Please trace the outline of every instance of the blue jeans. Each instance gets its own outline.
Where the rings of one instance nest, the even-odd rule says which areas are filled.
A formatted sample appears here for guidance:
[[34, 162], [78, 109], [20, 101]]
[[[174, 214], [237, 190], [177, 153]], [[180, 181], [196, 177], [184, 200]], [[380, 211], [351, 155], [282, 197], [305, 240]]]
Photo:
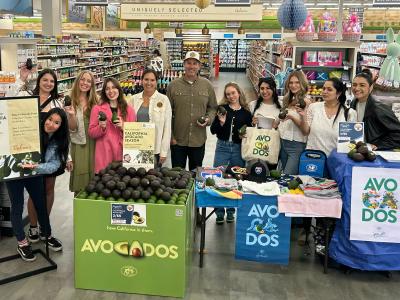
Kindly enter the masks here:
[[11, 203], [11, 215], [10, 217], [14, 233], [18, 241], [23, 241], [25, 238], [24, 226], [23, 225], [22, 216], [24, 204], [24, 187], [31, 197], [36, 210], [39, 222], [41, 226], [41, 230], [45, 236], [51, 236], [51, 230], [47, 211], [45, 195], [44, 183], [42, 175], [37, 177], [33, 177], [13, 180], [6, 182], [8, 192]]
[[306, 149], [306, 143], [281, 139], [280, 161], [281, 161], [283, 173], [293, 175], [297, 175], [299, 168], [299, 162], [301, 153]]
[[[214, 160], [214, 167], [223, 166], [236, 166], [245, 167], [245, 162], [241, 156], [241, 144], [233, 143], [234, 142], [225, 141], [218, 139], [216, 145]], [[223, 217], [225, 214], [225, 208], [216, 208], [216, 216]], [[232, 214], [236, 213], [234, 208], [227, 208], [227, 213]]]

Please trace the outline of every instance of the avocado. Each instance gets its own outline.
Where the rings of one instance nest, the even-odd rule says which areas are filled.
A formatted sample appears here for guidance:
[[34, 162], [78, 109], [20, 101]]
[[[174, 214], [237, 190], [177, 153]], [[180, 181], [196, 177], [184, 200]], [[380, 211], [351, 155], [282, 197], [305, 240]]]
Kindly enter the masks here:
[[145, 200], [149, 199], [151, 195], [148, 191], [145, 190], [141, 192], [141, 198], [143, 198]]
[[289, 181], [288, 186], [289, 189], [294, 189], [298, 188], [300, 184], [299, 183], [297, 180], [293, 179], [294, 180]]
[[108, 201], [115, 201], [115, 198], [111, 196], [105, 199]]
[[108, 169], [108, 174], [112, 176], [115, 176], [116, 175], [116, 171], [112, 169], [110, 169], [109, 171]]
[[163, 190], [160, 188], [158, 188], [154, 193], [156, 197], [160, 197], [161, 193], [162, 195]]
[[298, 102], [298, 106], [302, 109], [304, 109], [306, 107], [306, 103], [303, 98], [299, 98]]
[[140, 198], [141, 192], [136, 190], [137, 191], [133, 191], [131, 195], [132, 198], [135, 199], [135, 200]]
[[128, 174], [132, 177], [136, 175], [136, 169], [134, 167], [130, 167], [128, 170]]
[[133, 178], [129, 181], [129, 184], [130, 186], [135, 188], [135, 187], [139, 186], [140, 182], [140, 179], [135, 177]]
[[102, 190], [101, 195], [105, 198], [109, 197], [110, 195], [111, 197], [111, 191], [108, 189], [106, 188]]
[[126, 189], [126, 184], [123, 182], [117, 182], [116, 186], [117, 188], [117, 189], [121, 190], [121, 191]]
[[187, 181], [181, 179], [175, 183], [175, 188], [182, 189], [184, 189], [186, 187], [187, 183]]
[[157, 200], [156, 204], [165, 204], [166, 202], [164, 200], [160, 199], [158, 200]]
[[114, 123], [114, 124], [118, 122], [119, 122], [118, 114], [115, 110], [112, 114], [112, 123]]
[[143, 257], [144, 255], [143, 249], [139, 242], [137, 241], [133, 241], [129, 250], [129, 254], [134, 257]]
[[116, 200], [117, 199], [121, 197], [121, 191], [117, 189], [114, 189], [112, 192], [112, 198], [113, 196]]
[[107, 170], [103, 169], [99, 171], [99, 175], [101, 175], [101, 176], [105, 174], [106, 174]]
[[95, 189], [95, 190], [97, 193], [101, 193], [104, 188], [104, 184], [99, 182], [99, 183], [96, 184]]
[[147, 175], [152, 175], [156, 176], [157, 171], [154, 169], [150, 169], [147, 171]]
[[136, 174], [137, 175], [141, 177], [144, 177], [146, 174], [146, 169], [142, 167], [141, 167], [137, 169]]
[[270, 171], [270, 175], [272, 178], [279, 179], [280, 179], [281, 175], [281, 172], [278, 170], [272, 170]]
[[349, 158], [353, 158], [351, 157], [355, 154], [353, 153], [357, 153], [357, 150], [355, 149], [353, 149], [349, 151], [347, 155]]
[[244, 125], [238, 130], [238, 134], [241, 136], [244, 136], [246, 134], [247, 126], [248, 125]]
[[111, 181], [113, 177], [111, 176], [112, 175], [106, 174], [102, 176], [102, 180], [101, 178], [102, 183], [106, 184], [110, 179]]
[[169, 171], [164, 175], [173, 179], [180, 178], [180, 173], [177, 171]]
[[66, 95], [64, 98], [64, 106], [70, 106], [72, 105], [72, 101], [70, 97], [71, 96]]
[[174, 193], [174, 189], [171, 187], [166, 187], [164, 191], [170, 193], [168, 194], [173, 194]]
[[131, 177], [128, 175], [126, 175], [122, 177], [121, 181], [125, 183], [127, 186], [129, 184]]
[[114, 245], [114, 251], [119, 254], [125, 256], [129, 256], [129, 247], [128, 242], [124, 241], [125, 242], [118, 242], [115, 244]]
[[122, 161], [113, 161], [111, 164], [111, 169], [116, 170], [121, 166], [122, 166]]
[[217, 114], [219, 114], [223, 116], [226, 115], [227, 111], [224, 106], [220, 105], [219, 105], [217, 109]]
[[278, 114], [278, 118], [282, 120], [285, 119], [288, 113], [288, 110], [287, 109], [283, 109], [283, 107], [280, 111], [279, 116]]
[[143, 187], [139, 185], [139, 186], [136, 187], [136, 189], [137, 191], [141, 192], [145, 189]]
[[363, 141], [359, 141], [356, 143], [356, 147], [357, 149], [362, 146], [366, 146], [366, 143], [362, 142]]
[[376, 158], [376, 154], [374, 152], [370, 151], [366, 154], [366, 160], [371, 162], [375, 160]]
[[127, 168], [122, 166], [117, 169], [117, 174], [121, 176], [125, 176], [127, 172]]
[[363, 161], [365, 157], [364, 156], [363, 154], [356, 152], [358, 153], [354, 153], [351, 158], [355, 161], [359, 162]]
[[131, 191], [127, 189], [122, 192], [122, 197], [126, 200], [130, 198], [132, 193], [131, 192]]
[[150, 185], [150, 181], [148, 179], [144, 178], [142, 178], [140, 182], [140, 185], [144, 188]]
[[156, 190], [160, 187], [161, 183], [159, 180], [155, 180], [151, 182], [150, 186], [155, 190]]
[[206, 183], [205, 181], [206, 186], [214, 186], [215, 184], [215, 180], [209, 177], [207, 178], [206, 179]]
[[87, 185], [85, 189], [87, 193], [91, 193], [94, 192], [95, 188], [95, 184], [91, 184]]
[[161, 193], [160, 197], [165, 201], [169, 201], [171, 197], [171, 194], [168, 192], [165, 191]]
[[362, 154], [365, 155], [369, 152], [369, 150], [367, 146], [365, 145], [360, 146], [357, 150], [357, 152]]
[[151, 196], [154, 192], [153, 190], [149, 185], [145, 190], [149, 192]]
[[101, 111], [98, 113], [98, 120], [101, 121], [106, 121], [107, 119], [107, 117], [105, 113]]
[[170, 178], [169, 177], [165, 177], [167, 178], [164, 178], [163, 183], [165, 186], [166, 187], [172, 187], [173, 185], [173, 184]]
[[202, 125], [206, 123], [206, 118], [208, 117], [204, 116], [202, 116], [198, 118], [197, 121], [198, 123]]

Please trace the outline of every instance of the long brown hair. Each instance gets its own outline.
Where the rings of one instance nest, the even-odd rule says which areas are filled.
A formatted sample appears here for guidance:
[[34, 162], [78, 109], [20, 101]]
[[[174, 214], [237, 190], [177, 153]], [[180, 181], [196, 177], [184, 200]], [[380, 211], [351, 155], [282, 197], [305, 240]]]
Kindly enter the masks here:
[[239, 103], [244, 109], [249, 110], [248, 107], [245, 95], [244, 93], [237, 83], [231, 82], [230, 82], [226, 84], [224, 88], [224, 95], [221, 101], [220, 101], [222, 105], [227, 104], [229, 104], [229, 102], [226, 96], [226, 94], [225, 92], [228, 87], [232, 87], [236, 89], [239, 94]]
[[86, 111], [85, 113], [84, 111], [85, 116], [89, 117], [92, 109], [98, 102], [95, 85], [95, 79], [93, 73], [89, 71], [82, 71], [76, 78], [74, 81], [70, 94], [72, 100], [72, 104], [75, 110], [80, 106], [80, 102], [79, 97], [81, 92], [79, 88], [79, 83], [84, 74], [89, 74], [90, 78], [91, 78], [92, 82], [90, 89], [86, 94], [86, 96], [88, 100], [88, 105]]
[[105, 102], [110, 104], [110, 101], [106, 95], [106, 89], [108, 82], [112, 82], [113, 86], [117, 88], [119, 92], [119, 95], [117, 101], [117, 106], [121, 113], [122, 117], [125, 122], [126, 118], [127, 112], [127, 107], [128, 105], [124, 97], [124, 94], [122, 89], [119, 83], [115, 78], [109, 77], [104, 80], [103, 86], [101, 92], [101, 100], [103, 104]]
[[[305, 100], [304, 99], [307, 93], [308, 84], [308, 80], [306, 78], [304, 74], [301, 70], [294, 70], [294, 71], [290, 73], [285, 83], [283, 102], [283, 107], [287, 108], [295, 99], [295, 103], [296, 103], [301, 99]], [[289, 84], [291, 77], [295, 77], [299, 80], [300, 84], [300, 90], [298, 93], [294, 94], [290, 91]]]

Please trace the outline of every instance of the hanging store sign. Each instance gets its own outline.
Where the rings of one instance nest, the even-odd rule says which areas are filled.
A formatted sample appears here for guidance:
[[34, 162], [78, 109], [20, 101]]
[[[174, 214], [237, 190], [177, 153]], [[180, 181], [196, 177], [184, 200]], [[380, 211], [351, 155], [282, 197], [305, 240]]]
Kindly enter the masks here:
[[376, 7], [400, 7], [400, 1], [398, 0], [373, 0], [373, 6]]
[[108, 4], [108, 0], [75, 0], [75, 5], [88, 6], [107, 6]]
[[251, 0], [214, 0], [214, 5], [217, 6], [250, 6], [251, 4]]
[[211, 5], [203, 9], [198, 8], [195, 4], [136, 4], [121, 4], [121, 19], [126, 20], [143, 20], [150, 21], [154, 20], [163, 21], [232, 21], [258, 21], [262, 20], [262, 14], [263, 8], [260, 4], [244, 7], [233, 6], [231, 7], [218, 7]]

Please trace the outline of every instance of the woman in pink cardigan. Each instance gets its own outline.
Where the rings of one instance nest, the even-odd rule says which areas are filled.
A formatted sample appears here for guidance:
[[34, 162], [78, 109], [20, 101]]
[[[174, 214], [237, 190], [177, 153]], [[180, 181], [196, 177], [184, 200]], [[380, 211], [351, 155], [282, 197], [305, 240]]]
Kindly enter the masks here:
[[[94, 106], [91, 112], [89, 128], [89, 136], [96, 140], [95, 153], [95, 174], [99, 173], [100, 170], [104, 169], [107, 165], [113, 161], [122, 161], [123, 145], [123, 130], [124, 122], [134, 122], [136, 119], [135, 111], [127, 104], [121, 87], [118, 81], [113, 78], [107, 78], [104, 82], [101, 94], [101, 100], [99, 105]], [[106, 117], [105, 121], [98, 117], [101, 111]]]

